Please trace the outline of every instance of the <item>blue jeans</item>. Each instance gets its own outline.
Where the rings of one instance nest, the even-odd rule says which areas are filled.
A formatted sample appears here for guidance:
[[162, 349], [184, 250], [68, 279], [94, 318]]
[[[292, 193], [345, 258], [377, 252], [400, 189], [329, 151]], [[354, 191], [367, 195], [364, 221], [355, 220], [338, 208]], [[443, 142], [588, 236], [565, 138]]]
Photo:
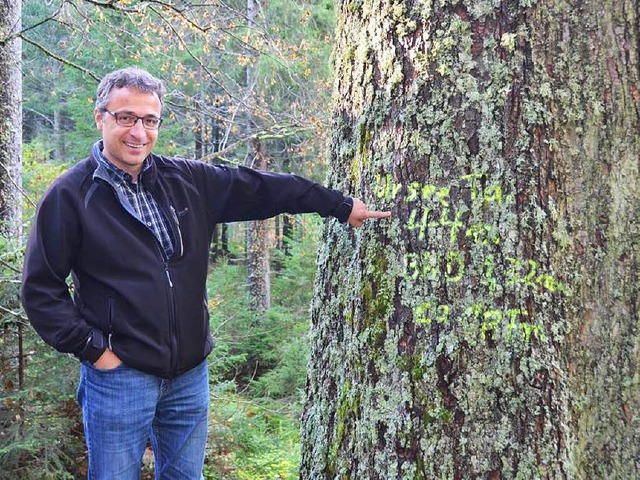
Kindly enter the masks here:
[[203, 361], [200, 365], [171, 380], [166, 380], [129, 368], [123, 364], [111, 370], [99, 370], [86, 361], [82, 363], [77, 398], [82, 409], [84, 429], [89, 458], [88, 480], [136, 480], [140, 478], [143, 453], [150, 437], [155, 457], [155, 480], [198, 480], [203, 478], [202, 474], [207, 436], [208, 405], [209, 401], [207, 362]]

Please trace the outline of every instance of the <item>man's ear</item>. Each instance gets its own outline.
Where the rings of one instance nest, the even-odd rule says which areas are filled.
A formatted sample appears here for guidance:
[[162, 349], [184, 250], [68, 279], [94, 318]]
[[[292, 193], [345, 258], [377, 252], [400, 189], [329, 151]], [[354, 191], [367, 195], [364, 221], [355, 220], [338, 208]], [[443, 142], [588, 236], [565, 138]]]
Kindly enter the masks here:
[[98, 108], [94, 109], [94, 117], [96, 124], [97, 129], [100, 131], [102, 130], [104, 117], [103, 116], [104, 111], [103, 113]]

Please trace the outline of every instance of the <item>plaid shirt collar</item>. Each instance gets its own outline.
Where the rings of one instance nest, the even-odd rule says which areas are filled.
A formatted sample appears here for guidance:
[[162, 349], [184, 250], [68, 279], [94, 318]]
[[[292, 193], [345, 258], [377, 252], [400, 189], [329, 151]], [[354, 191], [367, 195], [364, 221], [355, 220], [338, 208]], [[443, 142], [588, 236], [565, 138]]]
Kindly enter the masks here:
[[[112, 181], [118, 184], [125, 183], [133, 184], [133, 177], [129, 174], [112, 163], [107, 159], [103, 152], [103, 140], [99, 140], [93, 145], [92, 150], [93, 157], [106, 169]], [[142, 169], [138, 177], [138, 181], [142, 182], [143, 173], [151, 167], [151, 159], [149, 155], [144, 161]]]

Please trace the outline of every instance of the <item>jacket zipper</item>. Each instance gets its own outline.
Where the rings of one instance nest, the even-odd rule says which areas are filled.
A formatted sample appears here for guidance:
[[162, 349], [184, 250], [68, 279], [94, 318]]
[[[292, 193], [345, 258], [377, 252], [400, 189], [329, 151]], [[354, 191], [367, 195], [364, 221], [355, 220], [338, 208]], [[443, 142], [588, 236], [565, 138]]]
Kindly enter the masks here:
[[113, 322], [115, 306], [115, 299], [110, 297], [108, 301], [109, 305], [109, 309], [108, 313], [109, 317], [109, 332], [107, 338], [108, 342], [107, 346], [110, 351], [113, 351], [112, 344], [113, 326]]
[[[177, 338], [178, 334], [177, 329], [175, 298], [174, 284], [172, 280], [169, 265], [169, 258], [159, 240], [153, 233], [150, 228], [143, 223], [154, 239], [162, 260], [166, 278], [169, 289], [168, 295], [169, 307], [169, 328], [171, 333], [170, 338], [170, 357], [169, 361], [170, 369], [170, 375], [173, 376], [176, 371], [178, 366], [178, 343]], [[174, 211], [173, 213], [176, 219], [176, 224], [179, 231], [179, 225]], [[180, 233], [180, 247], [182, 247], [182, 239]]]
[[[178, 335], [177, 328], [174, 285], [171, 276], [169, 265], [169, 258], [159, 240], [153, 233], [149, 227], [145, 225], [153, 237], [160, 254], [163, 261], [163, 265], [169, 289], [168, 297], [169, 305], [169, 328], [171, 333], [170, 338], [170, 353], [169, 364], [171, 377], [177, 371], [178, 363], [178, 345], [177, 337]], [[182, 251], [182, 239], [178, 220], [172, 205], [169, 203], [172, 215], [179, 234], [180, 252]], [[158, 208], [162, 208], [156, 197], [155, 201], [158, 203]], [[136, 182], [137, 193], [139, 193], [139, 186]]]
[[[107, 181], [112, 187], [119, 202], [124, 209], [126, 211], [141, 223], [150, 233], [153, 238], [161, 257], [169, 289], [168, 299], [169, 301], [169, 325], [171, 333], [170, 348], [170, 374], [173, 375], [177, 370], [178, 357], [177, 350], [177, 329], [174, 286], [171, 276], [169, 266], [169, 259], [164, 250], [160, 242], [147, 225], [142, 222], [133, 212], [125, 207], [115, 187], [108, 181]], [[182, 237], [176, 213], [172, 206], [170, 207], [176, 224], [179, 235], [180, 252], [182, 255]], [[111, 335], [109, 335], [109, 346], [111, 342]], [[139, 187], [136, 182], [136, 186], [137, 194]]]
[[170, 374], [173, 376], [177, 369], [178, 350], [177, 343], [177, 338], [178, 334], [177, 329], [176, 314], [174, 285], [171, 276], [168, 258], [160, 245], [156, 242], [163, 259], [163, 264], [169, 290], [168, 296], [169, 304], [169, 326], [171, 334], [170, 337]]
[[[161, 252], [165, 261], [164, 266], [170, 291], [169, 297], [170, 305], [169, 315], [171, 336], [171, 357], [170, 362], [171, 376], [177, 371], [178, 365], [178, 335], [177, 320], [175, 300], [175, 291], [169, 267], [169, 260], [161, 246], [160, 247]], [[183, 254], [183, 243], [179, 221], [173, 205], [169, 203], [169, 209], [177, 232], [177, 236], [176, 240], [178, 244], [174, 246], [174, 257], [177, 249], [180, 258]]]
[[[169, 264], [169, 259], [160, 242], [150, 229], [147, 227], [154, 239], [163, 262], [163, 266], [169, 290], [168, 294], [169, 310], [170, 348], [170, 357], [169, 361], [170, 371], [170, 376], [173, 376], [177, 370], [178, 364], [178, 337], [176, 316], [175, 295], [174, 284], [172, 280]], [[178, 221], [173, 207], [169, 203], [172, 215], [179, 233], [179, 237], [180, 249], [182, 249], [182, 239]], [[157, 207], [162, 208], [159, 203]]]
[[173, 288], [174, 285], [173, 284], [170, 273], [168, 263], [166, 262], [164, 263], [166, 278], [167, 276], [168, 283], [170, 288]]

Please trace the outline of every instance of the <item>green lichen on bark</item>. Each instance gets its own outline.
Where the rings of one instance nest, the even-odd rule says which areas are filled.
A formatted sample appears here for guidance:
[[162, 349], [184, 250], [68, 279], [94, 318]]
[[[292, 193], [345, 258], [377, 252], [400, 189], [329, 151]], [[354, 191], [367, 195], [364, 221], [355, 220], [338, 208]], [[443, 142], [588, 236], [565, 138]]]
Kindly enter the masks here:
[[506, 479], [633, 478], [639, 475], [640, 424], [638, 292], [640, 210], [637, 160], [640, 156], [638, 105], [638, 12], [629, 0], [623, 0], [623, 16], [612, 3], [590, 1], [578, 7], [557, 1], [428, 1], [416, 3], [363, 0], [356, 9], [344, 3], [338, 29], [331, 183], [382, 209], [392, 209], [394, 218], [353, 231], [335, 223], [327, 224], [313, 309], [312, 352], [302, 434], [301, 478], [502, 478]]
[[544, 22], [545, 27], [534, 32], [534, 39], [541, 44], [548, 37], [559, 39], [554, 49], [538, 50], [540, 63], [553, 66], [540, 72], [553, 93], [550, 105], [552, 131], [559, 179], [558, 186], [565, 193], [550, 207], [559, 224], [553, 238], [561, 245], [556, 258], [566, 276], [566, 282], [574, 285], [569, 313], [573, 327], [570, 338], [572, 349], [567, 352], [567, 368], [570, 373], [572, 435], [576, 440], [572, 452], [582, 478], [634, 478], [638, 476], [637, 449], [640, 433], [640, 390], [625, 387], [638, 373], [638, 279], [639, 263], [638, 254], [640, 206], [640, 187], [638, 183], [640, 144], [638, 133], [639, 74], [638, 67], [638, 30], [630, 27], [640, 21], [637, 3], [624, 1], [616, 4], [589, 2], [572, 11], [565, 5], [547, 4], [547, 9], [537, 12], [541, 19], [556, 18], [555, 22]]

